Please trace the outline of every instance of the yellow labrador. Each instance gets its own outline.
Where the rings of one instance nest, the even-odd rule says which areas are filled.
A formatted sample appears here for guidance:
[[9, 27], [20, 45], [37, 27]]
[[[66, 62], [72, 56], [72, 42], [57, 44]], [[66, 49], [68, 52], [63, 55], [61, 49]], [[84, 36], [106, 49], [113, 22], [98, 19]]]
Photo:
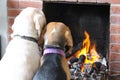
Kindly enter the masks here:
[[64, 23], [60, 22], [52, 22], [48, 23], [44, 37], [44, 50], [42, 59], [41, 66], [35, 75], [33, 79], [34, 80], [70, 80], [70, 74], [68, 65], [66, 60], [64, 50], [65, 52], [65, 46], [68, 46], [69, 47], [68, 52], [71, 53], [73, 45], [72, 35], [71, 34], [70, 30]]
[[12, 26], [13, 31], [12, 35], [12, 39], [9, 43], [6, 49], [6, 51], [3, 57], [0, 62], [0, 80], [32, 80], [33, 76], [38, 68], [39, 67], [40, 53], [38, 44], [38, 40], [42, 34], [42, 30], [46, 27], [44, 27], [46, 23], [46, 19], [44, 13], [40, 10], [36, 8], [29, 7], [24, 9], [23, 9], [20, 14], [16, 17], [13, 25]]

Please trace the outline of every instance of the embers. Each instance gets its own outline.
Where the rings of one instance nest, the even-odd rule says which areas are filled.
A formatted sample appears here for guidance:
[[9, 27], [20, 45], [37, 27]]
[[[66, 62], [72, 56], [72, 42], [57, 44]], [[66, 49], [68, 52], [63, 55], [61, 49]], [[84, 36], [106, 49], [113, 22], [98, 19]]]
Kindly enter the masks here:
[[107, 72], [108, 68], [107, 67], [107, 62], [105, 58], [103, 58], [103, 56], [98, 53], [96, 49], [96, 44], [94, 43], [95, 44], [91, 44], [91, 42], [89, 34], [85, 31], [84, 34], [85, 34], [85, 38], [80, 46], [80, 44], [78, 44], [78, 46], [73, 49], [73, 53], [72, 58], [71, 56], [68, 60], [68, 62], [70, 69], [70, 70], [72, 77], [70, 77], [74, 80], [106, 80]]
[[84, 63], [86, 57], [83, 55], [82, 54], [79, 58], [75, 58], [75, 57], [72, 58], [68, 61], [71, 74], [71, 79], [76, 80], [107, 80], [108, 75], [108, 71], [106, 63], [107, 65], [107, 63], [105, 59], [106, 58], [99, 59], [99, 61], [95, 62], [92, 64], [88, 63]]

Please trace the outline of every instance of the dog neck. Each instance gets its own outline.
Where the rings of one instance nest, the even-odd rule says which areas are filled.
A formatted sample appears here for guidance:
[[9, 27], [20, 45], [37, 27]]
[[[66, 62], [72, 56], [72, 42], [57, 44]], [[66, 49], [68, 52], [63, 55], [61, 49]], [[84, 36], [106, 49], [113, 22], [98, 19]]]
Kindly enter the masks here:
[[14, 35], [14, 37], [19, 37], [26, 40], [32, 41], [36, 43], [38, 43], [37, 39], [33, 38], [34, 37], [24, 36], [18, 35]]
[[44, 49], [49, 48], [54, 48], [64, 50], [64, 48], [63, 48], [59, 45], [51, 45], [53, 46], [46, 44], [48, 45], [44, 45]]
[[64, 56], [65, 56], [65, 54], [63, 50], [62, 49], [54, 48], [46, 48], [43, 53], [43, 55], [50, 54], [58, 54]]

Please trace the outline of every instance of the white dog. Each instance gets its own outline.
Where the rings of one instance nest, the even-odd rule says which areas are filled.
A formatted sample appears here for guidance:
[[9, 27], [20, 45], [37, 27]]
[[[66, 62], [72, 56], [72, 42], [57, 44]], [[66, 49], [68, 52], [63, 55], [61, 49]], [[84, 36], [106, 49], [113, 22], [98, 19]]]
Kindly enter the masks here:
[[29, 7], [27, 8], [22, 10], [20, 14], [16, 17], [14, 23], [12, 27], [13, 31], [12, 38], [13, 38], [8, 45], [6, 49], [6, 52], [2, 59], [1, 58], [0, 65], [0, 80], [32, 80], [33, 77], [39, 66], [40, 54], [38, 43], [38, 39], [41, 37], [43, 29], [45, 28], [46, 20], [44, 13], [40, 10], [36, 8]]

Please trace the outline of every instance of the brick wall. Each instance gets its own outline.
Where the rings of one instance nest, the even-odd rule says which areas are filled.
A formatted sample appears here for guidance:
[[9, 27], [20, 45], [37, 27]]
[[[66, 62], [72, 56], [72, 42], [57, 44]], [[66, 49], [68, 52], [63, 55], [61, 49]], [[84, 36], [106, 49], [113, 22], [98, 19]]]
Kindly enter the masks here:
[[[116, 78], [120, 78], [120, 77], [117, 77], [115, 76], [115, 78], [112, 76], [115, 75], [117, 74], [118, 76], [120, 73], [120, 0], [44, 0], [47, 1], [61, 1], [76, 2], [88, 2], [103, 3], [110, 3], [110, 31], [109, 29], [110, 33], [110, 44], [109, 53], [110, 51], [109, 56], [109, 66], [110, 74], [112, 77], [110, 78], [113, 80], [119, 80]], [[42, 8], [42, 0], [8, 0], [8, 24], [9, 22], [8, 29], [8, 35], [10, 35], [12, 31], [11, 29], [11, 25], [13, 24], [14, 19], [23, 8], [30, 6], [40, 8]], [[9, 39], [10, 41], [10, 36]], [[112, 79], [113, 77], [114, 79]]]
[[[111, 75], [118, 74], [120, 74], [120, 0], [111, 0], [110, 3], [111, 3], [111, 7], [110, 10], [111, 8], [110, 13], [110, 47], [109, 62], [109, 67]], [[114, 78], [117, 80], [119, 80], [120, 77], [116, 77]], [[119, 79], [116, 79], [118, 78], [119, 78]]]

